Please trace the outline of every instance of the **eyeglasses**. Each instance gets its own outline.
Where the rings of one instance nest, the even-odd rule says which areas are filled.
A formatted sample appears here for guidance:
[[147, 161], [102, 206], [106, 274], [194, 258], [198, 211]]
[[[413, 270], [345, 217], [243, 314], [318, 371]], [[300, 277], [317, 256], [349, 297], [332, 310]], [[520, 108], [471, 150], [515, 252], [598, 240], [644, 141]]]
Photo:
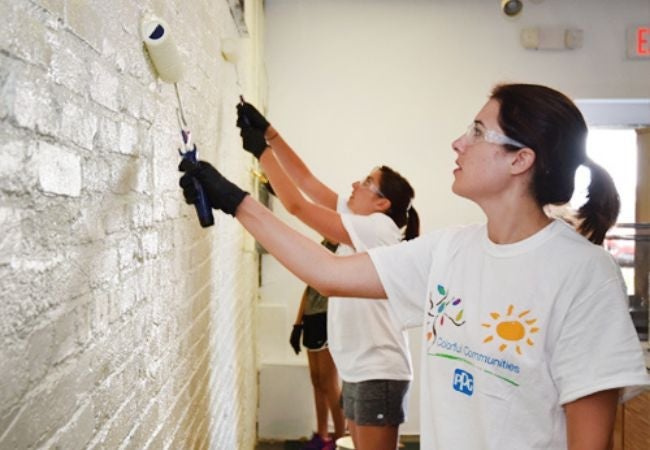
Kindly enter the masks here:
[[472, 122], [468, 127], [465, 136], [469, 144], [472, 145], [482, 141], [499, 145], [511, 145], [521, 149], [527, 146], [518, 141], [508, 137], [493, 130], [486, 129], [480, 122]]
[[381, 191], [375, 184], [374, 181], [371, 176], [367, 176], [360, 184], [365, 188], [369, 190], [375, 194], [383, 198], [385, 198], [385, 196]]

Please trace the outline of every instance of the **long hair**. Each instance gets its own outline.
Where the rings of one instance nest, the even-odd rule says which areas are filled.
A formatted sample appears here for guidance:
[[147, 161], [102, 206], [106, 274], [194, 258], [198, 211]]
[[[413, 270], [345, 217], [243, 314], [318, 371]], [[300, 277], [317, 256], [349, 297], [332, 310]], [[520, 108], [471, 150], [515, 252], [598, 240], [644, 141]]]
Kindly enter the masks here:
[[391, 201], [391, 206], [389, 210], [385, 212], [395, 223], [400, 229], [405, 226], [404, 236], [404, 240], [409, 240], [419, 236], [419, 216], [412, 203], [415, 193], [408, 181], [397, 172], [386, 166], [381, 166], [379, 169], [381, 173], [379, 186], [381, 191], [386, 198]]
[[[602, 244], [607, 231], [615, 222], [619, 212], [620, 204], [618, 193], [611, 177], [606, 170], [588, 158], [586, 154], [586, 139], [588, 131], [584, 118], [574, 103], [562, 93], [544, 86], [528, 84], [505, 84], [494, 87], [490, 97], [500, 103], [499, 124], [506, 135], [524, 144], [535, 152], [536, 156], [531, 187], [532, 194], [540, 206], [565, 204], [570, 200], [573, 194], [576, 168], [583, 164], [591, 170], [591, 180], [588, 190], [588, 200], [578, 211], [578, 231], [594, 243]], [[517, 147], [505, 145], [506, 149], [515, 151]]]

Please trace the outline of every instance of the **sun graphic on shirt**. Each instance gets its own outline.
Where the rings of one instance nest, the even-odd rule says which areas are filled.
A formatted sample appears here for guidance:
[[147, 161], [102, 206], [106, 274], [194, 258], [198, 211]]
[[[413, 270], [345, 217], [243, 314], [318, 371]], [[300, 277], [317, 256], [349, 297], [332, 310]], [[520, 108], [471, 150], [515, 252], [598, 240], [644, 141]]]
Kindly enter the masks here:
[[497, 312], [489, 313], [492, 319], [492, 323], [481, 323], [483, 327], [493, 330], [483, 341], [485, 343], [495, 340], [495, 336], [501, 340], [498, 349], [502, 352], [506, 350], [510, 345], [514, 345], [514, 348], [517, 354], [521, 355], [523, 345], [533, 346], [534, 342], [531, 336], [539, 331], [539, 328], [534, 326], [538, 319], [528, 317], [530, 310], [526, 310], [516, 315], [514, 306], [510, 305], [504, 315]]

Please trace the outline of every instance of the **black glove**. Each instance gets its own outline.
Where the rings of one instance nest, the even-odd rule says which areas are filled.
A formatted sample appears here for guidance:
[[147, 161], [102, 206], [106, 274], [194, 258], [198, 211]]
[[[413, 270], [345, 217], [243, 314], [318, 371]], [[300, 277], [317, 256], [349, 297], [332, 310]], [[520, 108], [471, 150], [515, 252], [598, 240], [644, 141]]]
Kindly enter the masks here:
[[291, 346], [296, 354], [297, 355], [299, 354], [301, 349], [300, 346], [300, 339], [302, 331], [303, 326], [300, 324], [294, 324], [292, 330], [289, 341]]
[[253, 128], [249, 127], [245, 127], [241, 129], [240, 134], [242, 138], [243, 146], [244, 149], [254, 155], [258, 159], [259, 159], [268, 146], [264, 136], [264, 132], [260, 130]]
[[193, 163], [187, 160], [183, 159], [179, 166], [179, 170], [186, 173], [180, 178], [179, 183], [182, 188], [185, 199], [188, 204], [195, 203], [197, 196], [197, 192], [192, 179], [197, 179], [202, 186], [210, 204], [213, 209], [219, 209], [230, 215], [235, 216], [237, 208], [248, 192], [244, 191], [221, 175], [213, 166], [206, 162], [200, 161]]
[[252, 105], [246, 102], [240, 102], [237, 106], [237, 113], [238, 115], [237, 126], [241, 128], [251, 127], [259, 130], [265, 132], [270, 125], [266, 118]]

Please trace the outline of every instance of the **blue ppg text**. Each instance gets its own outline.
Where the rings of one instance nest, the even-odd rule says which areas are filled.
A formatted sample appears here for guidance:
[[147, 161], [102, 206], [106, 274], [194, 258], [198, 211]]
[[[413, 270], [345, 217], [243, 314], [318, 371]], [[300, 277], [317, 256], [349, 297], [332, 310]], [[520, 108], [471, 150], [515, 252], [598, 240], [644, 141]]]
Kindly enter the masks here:
[[473, 394], [474, 387], [473, 376], [472, 374], [468, 372], [461, 369], [456, 369], [454, 373], [453, 380], [453, 389], [469, 396]]

